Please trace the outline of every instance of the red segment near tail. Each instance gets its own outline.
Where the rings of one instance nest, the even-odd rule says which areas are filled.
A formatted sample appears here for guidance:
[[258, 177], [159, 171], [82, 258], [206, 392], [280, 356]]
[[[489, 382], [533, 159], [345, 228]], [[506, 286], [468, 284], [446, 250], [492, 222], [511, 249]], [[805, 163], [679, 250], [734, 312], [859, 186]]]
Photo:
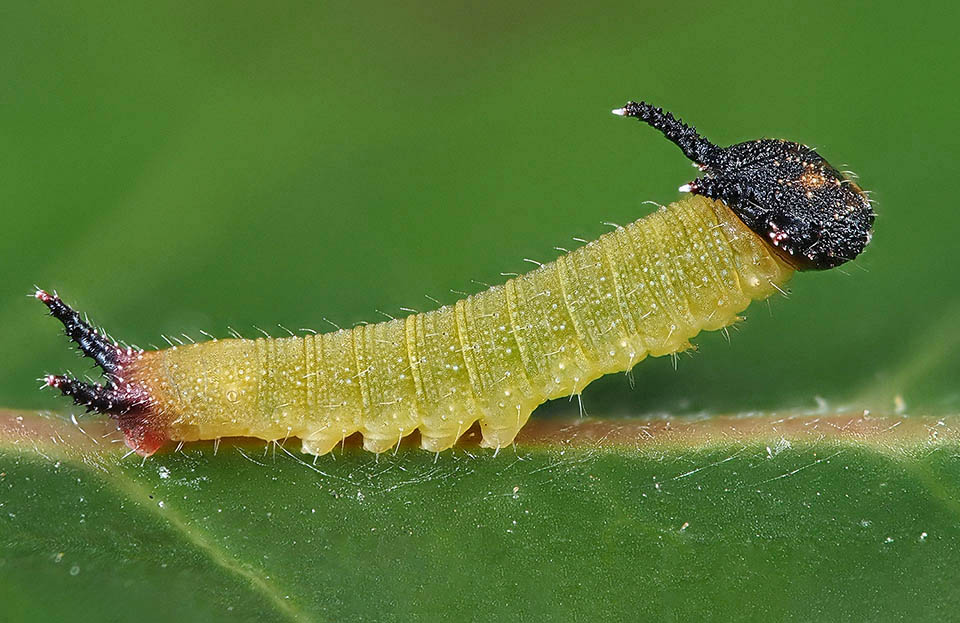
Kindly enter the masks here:
[[151, 425], [145, 418], [140, 421], [131, 425], [126, 424], [122, 419], [118, 426], [123, 433], [125, 445], [142, 457], [148, 457], [152, 455], [166, 443], [168, 439], [165, 433]]

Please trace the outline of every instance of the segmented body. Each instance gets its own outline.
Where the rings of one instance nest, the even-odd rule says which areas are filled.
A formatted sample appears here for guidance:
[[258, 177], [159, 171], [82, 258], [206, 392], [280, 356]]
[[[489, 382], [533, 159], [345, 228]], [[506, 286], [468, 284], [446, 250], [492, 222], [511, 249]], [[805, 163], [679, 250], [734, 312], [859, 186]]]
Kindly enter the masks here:
[[400, 439], [419, 428], [424, 449], [439, 451], [449, 447], [478, 420], [486, 447], [499, 447], [510, 444], [535, 407], [548, 399], [576, 394], [600, 375], [629, 369], [648, 355], [664, 355], [689, 348], [689, 339], [703, 330], [715, 330], [731, 324], [751, 301], [769, 296], [791, 277], [792, 269], [722, 203], [695, 195], [612, 232], [531, 272], [440, 309], [354, 329], [301, 337], [221, 340], [140, 353], [125, 373], [150, 397], [150, 425], [168, 439], [189, 440], [248, 435], [265, 439], [302, 438], [304, 452], [323, 455], [352, 433], [362, 432], [364, 448], [379, 453], [396, 445]]

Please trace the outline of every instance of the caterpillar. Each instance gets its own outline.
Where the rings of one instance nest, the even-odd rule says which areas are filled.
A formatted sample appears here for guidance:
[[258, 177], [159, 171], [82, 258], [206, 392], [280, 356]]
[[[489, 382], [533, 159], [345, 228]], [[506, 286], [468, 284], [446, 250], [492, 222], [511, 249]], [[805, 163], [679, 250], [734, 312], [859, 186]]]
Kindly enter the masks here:
[[645, 122], [676, 144], [703, 174], [679, 189], [689, 196], [507, 282], [433, 311], [346, 330], [300, 337], [216, 340], [152, 351], [122, 347], [94, 329], [56, 295], [39, 289], [34, 294], [64, 326], [67, 335], [101, 368], [107, 382], [93, 385], [65, 375], [45, 377], [45, 382], [87, 409], [114, 416], [129, 448], [147, 457], [167, 442], [247, 436], [271, 440], [299, 437], [304, 452], [320, 456], [359, 431], [366, 450], [382, 453], [419, 428], [422, 448], [435, 452], [449, 448], [478, 420], [486, 448], [510, 445], [535, 408], [548, 399], [577, 394], [600, 375], [629, 369], [645, 358], [684, 351], [698, 332], [730, 326], [751, 301], [766, 298], [789, 280], [795, 270], [829, 269], [856, 257], [870, 241], [875, 214], [867, 194], [806, 145], [768, 138], [718, 148], [670, 113], [643, 102], [630, 102], [613, 113]]

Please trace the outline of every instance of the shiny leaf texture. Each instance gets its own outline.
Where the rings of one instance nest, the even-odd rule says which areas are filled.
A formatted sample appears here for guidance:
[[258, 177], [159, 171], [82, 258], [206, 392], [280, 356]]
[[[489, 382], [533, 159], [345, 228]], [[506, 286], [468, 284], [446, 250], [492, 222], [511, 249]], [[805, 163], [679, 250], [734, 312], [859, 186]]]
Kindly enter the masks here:
[[376, 458], [353, 444], [314, 462], [288, 444], [194, 444], [144, 460], [127, 454], [110, 428], [91, 421], [83, 428], [55, 415], [5, 413], [0, 420], [1, 584], [4, 609], [13, 620], [74, 618], [148, 621], [184, 617], [207, 620], [348, 621], [610, 619], [888, 619], [923, 620], [949, 618], [960, 603], [953, 572], [960, 563], [960, 418], [885, 417], [821, 414], [706, 418], [696, 421], [551, 421], [529, 427], [518, 445], [495, 454], [470, 444], [436, 457], [407, 445]]

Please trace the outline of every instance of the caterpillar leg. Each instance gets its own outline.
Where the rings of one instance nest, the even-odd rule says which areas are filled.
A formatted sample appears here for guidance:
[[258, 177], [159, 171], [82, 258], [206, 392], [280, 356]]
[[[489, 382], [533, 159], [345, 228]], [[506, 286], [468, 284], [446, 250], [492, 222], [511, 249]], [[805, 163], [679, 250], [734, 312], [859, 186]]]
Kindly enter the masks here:
[[306, 454], [310, 454], [318, 456], [324, 455], [330, 452], [339, 444], [343, 442], [343, 437], [339, 436], [325, 435], [314, 435], [302, 439], [301, 451]]
[[421, 448], [430, 452], [436, 453], [453, 447], [457, 442], [473, 425], [480, 417], [479, 413], [471, 409], [458, 408], [448, 405], [438, 409], [439, 413], [434, 413], [423, 417], [419, 427], [421, 438]]
[[53, 316], [63, 324], [66, 334], [76, 343], [83, 354], [94, 360], [107, 379], [106, 384], [90, 384], [68, 376], [49, 375], [44, 378], [46, 386], [57, 389], [88, 410], [108, 414], [116, 419], [127, 446], [142, 456], [149, 456], [165, 443], [166, 437], [162, 427], [158, 424], [148, 392], [140, 385], [126, 379], [129, 369], [143, 352], [129, 348], [122, 348], [98, 332], [83, 319], [80, 314], [68, 306], [57, 296], [38, 289], [35, 294], [36, 298], [47, 306]]
[[488, 417], [480, 419], [480, 425], [482, 434], [481, 447], [497, 449], [511, 445], [519, 431], [527, 422], [533, 410], [538, 405], [520, 404], [515, 404], [512, 415], [504, 413], [495, 417]]
[[428, 434], [421, 429], [421, 448], [428, 451], [436, 453], [450, 448], [455, 445], [460, 435], [454, 434], [434, 436]]
[[398, 430], [396, 434], [392, 436], [372, 435], [367, 432], [364, 433], [363, 440], [363, 447], [366, 451], [379, 454], [396, 448], [404, 436], [413, 431], [402, 431]]

